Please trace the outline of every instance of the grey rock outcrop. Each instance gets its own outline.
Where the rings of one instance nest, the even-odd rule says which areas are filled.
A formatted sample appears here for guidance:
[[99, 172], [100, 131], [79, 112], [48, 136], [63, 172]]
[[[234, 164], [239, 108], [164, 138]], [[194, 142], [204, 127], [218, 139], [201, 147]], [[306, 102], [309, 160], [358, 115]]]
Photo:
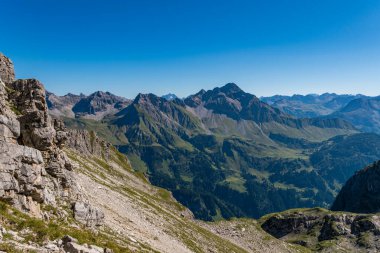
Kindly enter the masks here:
[[98, 157], [102, 157], [106, 160], [108, 160], [111, 145], [107, 142], [97, 136], [95, 132], [91, 131], [75, 129], [72, 129], [67, 132], [67, 141], [66, 143], [67, 147], [71, 148], [85, 155], [94, 155]]
[[[367, 252], [374, 252], [380, 248], [379, 238], [380, 234], [380, 217], [376, 215], [361, 215], [350, 213], [336, 213], [321, 209], [316, 208], [302, 211], [292, 210], [273, 215], [264, 221], [261, 226], [266, 232], [277, 238], [287, 240], [308, 247], [315, 247], [318, 243], [329, 240], [339, 240], [340, 237], [347, 241], [349, 247], [354, 248], [361, 244], [360, 247], [364, 247], [370, 251]], [[362, 239], [368, 237], [372, 237], [375, 239], [366, 241]]]
[[62, 238], [62, 245], [60, 245], [63, 250], [67, 253], [102, 253], [107, 252], [112, 253], [112, 250], [111, 250], [107, 248], [103, 248], [93, 245], [82, 245], [78, 243], [78, 240], [70, 236], [67, 235]]
[[13, 82], [15, 78], [15, 74], [13, 65], [12, 61], [1, 53], [0, 54], [0, 80], [1, 80], [6, 84]]
[[[42, 203], [54, 206], [58, 203], [68, 205], [84, 198], [76, 182], [73, 171], [73, 166], [63, 149], [67, 140], [67, 132], [63, 122], [49, 117], [44, 86], [36, 79], [14, 80], [13, 63], [0, 53], [0, 176], [0, 200], [7, 201], [19, 209], [39, 217], [43, 216], [40, 206]], [[85, 223], [98, 225], [103, 216], [93, 211], [97, 209], [86, 207], [91, 213], [90, 218], [94, 218], [94, 213], [97, 220]]]
[[75, 219], [89, 227], [99, 226], [103, 225], [104, 215], [102, 211], [95, 207], [93, 207], [89, 204], [84, 202], [76, 202], [73, 207], [74, 215]]

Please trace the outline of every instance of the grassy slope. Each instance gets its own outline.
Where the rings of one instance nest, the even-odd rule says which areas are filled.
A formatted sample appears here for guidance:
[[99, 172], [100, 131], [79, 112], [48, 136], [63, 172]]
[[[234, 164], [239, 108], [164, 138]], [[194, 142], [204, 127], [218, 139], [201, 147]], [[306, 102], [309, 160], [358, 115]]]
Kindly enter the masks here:
[[[120, 220], [130, 219], [133, 220], [135, 215], [140, 213], [142, 214], [146, 212], [153, 216], [148, 219], [153, 222], [140, 234], [134, 234], [133, 236], [138, 240], [139, 250], [146, 248], [155, 248], [149, 242], [152, 235], [150, 232], [157, 229], [157, 225], [154, 221], [159, 219], [162, 232], [175, 241], [175, 243], [182, 244], [187, 248], [194, 252], [205, 252], [207, 248], [212, 248], [219, 252], [246, 252], [245, 250], [230, 242], [214, 234], [195, 223], [191, 218], [185, 217], [186, 209], [172, 198], [171, 193], [163, 189], [151, 186], [142, 174], [133, 171], [125, 157], [115, 150], [111, 152], [110, 161], [106, 161], [92, 157], [81, 157], [75, 151], [69, 150], [69, 157], [78, 164], [78, 172], [91, 181], [94, 188], [101, 186], [105, 188], [109, 191], [121, 195], [124, 201], [131, 204], [136, 209], [133, 214], [126, 214], [122, 212], [118, 214]], [[134, 230], [143, 230], [136, 221]], [[124, 238], [128, 238], [132, 235], [127, 233], [122, 235], [119, 239]], [[117, 212], [120, 210], [105, 210], [106, 213]], [[165, 243], [164, 241], [162, 246], [158, 243], [159, 250]], [[128, 222], [122, 226], [131, 226]], [[130, 217], [121, 217], [124, 215], [130, 215]], [[159, 241], [159, 236], [154, 240]]]
[[27, 252], [39, 252], [38, 248], [43, 245], [48, 241], [60, 239], [65, 235], [69, 235], [77, 239], [79, 243], [83, 244], [85, 243], [102, 247], [106, 247], [112, 249], [115, 253], [130, 252], [125, 246], [118, 245], [113, 235], [102, 231], [99, 233], [88, 229], [84, 227], [71, 218], [72, 214], [70, 208], [63, 208], [70, 216], [68, 218], [58, 218], [58, 209], [48, 206], [43, 206], [43, 210], [52, 214], [54, 218], [47, 221], [31, 217], [30, 216], [15, 209], [8, 204], [0, 201], [0, 216], [1, 218], [0, 225], [8, 231], [17, 231], [19, 239], [16, 239], [12, 233], [8, 233], [3, 234], [3, 239], [0, 243], [0, 250], [11, 253], [25, 252], [15, 245], [21, 245], [24, 243], [32, 248]]

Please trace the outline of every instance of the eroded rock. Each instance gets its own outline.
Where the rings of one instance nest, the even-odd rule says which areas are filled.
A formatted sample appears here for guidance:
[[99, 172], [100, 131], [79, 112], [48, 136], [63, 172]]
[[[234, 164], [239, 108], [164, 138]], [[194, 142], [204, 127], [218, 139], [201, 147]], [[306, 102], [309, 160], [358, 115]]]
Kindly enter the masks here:
[[1, 53], [0, 54], [0, 80], [1, 80], [6, 84], [10, 83], [14, 81], [15, 77], [14, 67], [12, 61]]
[[[8, 58], [0, 53], [0, 199], [9, 202], [19, 209], [39, 217], [44, 216], [40, 207], [42, 203], [54, 206], [59, 202], [67, 205], [84, 198], [76, 182], [71, 161], [63, 150], [68, 135], [63, 122], [49, 117], [48, 108], [45, 95], [46, 94], [43, 84], [34, 79], [15, 80], [13, 65]], [[83, 209], [77, 209], [85, 212], [76, 215], [88, 225], [100, 225], [104, 214], [87, 204]]]
[[104, 213], [99, 209], [95, 207], [92, 207], [90, 204], [82, 202], [76, 202], [73, 207], [74, 214], [74, 218], [85, 225], [90, 227], [103, 225], [104, 217]]

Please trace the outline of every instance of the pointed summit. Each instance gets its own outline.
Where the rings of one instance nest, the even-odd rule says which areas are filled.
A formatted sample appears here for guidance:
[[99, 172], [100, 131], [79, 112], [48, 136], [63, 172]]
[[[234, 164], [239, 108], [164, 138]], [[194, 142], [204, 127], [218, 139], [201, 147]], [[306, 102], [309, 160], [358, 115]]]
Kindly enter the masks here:
[[167, 99], [165, 100], [171, 101], [178, 98], [178, 96], [176, 96], [176, 95], [172, 93], [169, 93], [160, 97]]
[[227, 93], [233, 94], [234, 93], [243, 92], [243, 91], [239, 86], [234, 83], [227, 83], [227, 84], [220, 88], [219, 88], [221, 92], [228, 94]]
[[72, 110], [75, 114], [78, 117], [92, 115], [97, 115], [101, 117], [106, 114], [113, 113], [127, 106], [130, 102], [128, 99], [121, 97], [115, 95], [109, 92], [97, 91], [88, 96], [80, 99], [73, 107]]

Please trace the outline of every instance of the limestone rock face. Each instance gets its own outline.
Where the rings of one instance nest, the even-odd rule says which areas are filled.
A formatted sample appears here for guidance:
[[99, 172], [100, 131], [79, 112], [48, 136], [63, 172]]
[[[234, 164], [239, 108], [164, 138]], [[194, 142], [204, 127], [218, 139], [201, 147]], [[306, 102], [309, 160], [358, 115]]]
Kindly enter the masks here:
[[44, 169], [43, 164], [43, 160], [41, 152], [35, 149], [12, 143], [0, 142], [0, 199], [11, 203], [20, 209], [25, 210], [37, 216], [38, 216], [40, 211], [38, 203], [42, 203], [44, 199], [43, 194], [43, 190], [44, 186], [42, 176]]
[[15, 77], [14, 69], [12, 61], [1, 53], [0, 54], [0, 80], [1, 80], [6, 84], [10, 83], [14, 81]]
[[[63, 149], [67, 140], [68, 135], [63, 122], [49, 117], [44, 86], [36, 79], [14, 80], [13, 63], [0, 53], [0, 176], [0, 199], [9, 202], [19, 209], [30, 213], [41, 218], [40, 203], [49, 204], [55, 206], [59, 203], [70, 205], [76, 201], [84, 198], [76, 182], [73, 172], [73, 166]], [[94, 219], [87, 224], [100, 224], [100, 220], [103, 216], [97, 213], [94, 208], [86, 206], [89, 219]]]
[[91, 206], [90, 204], [82, 202], [76, 202], [73, 207], [74, 213], [74, 217], [75, 219], [89, 227], [98, 226], [103, 225], [104, 215], [104, 213], [100, 210], [96, 208]]
[[47, 112], [47, 108], [44, 89], [43, 85], [38, 81], [34, 79], [28, 79], [26, 80], [18, 80], [10, 84], [9, 86], [12, 91], [9, 94], [9, 98], [12, 103], [17, 109], [21, 115], [18, 119], [20, 121], [21, 131], [21, 144], [43, 150], [47, 150], [53, 146], [56, 133], [49, 116]]
[[83, 130], [72, 129], [67, 132], [67, 137], [68, 139], [66, 145], [71, 148], [76, 150], [81, 153], [85, 155], [94, 155], [100, 157], [104, 157], [107, 161], [109, 155], [110, 144], [105, 141], [97, 136], [95, 132], [90, 132]]

